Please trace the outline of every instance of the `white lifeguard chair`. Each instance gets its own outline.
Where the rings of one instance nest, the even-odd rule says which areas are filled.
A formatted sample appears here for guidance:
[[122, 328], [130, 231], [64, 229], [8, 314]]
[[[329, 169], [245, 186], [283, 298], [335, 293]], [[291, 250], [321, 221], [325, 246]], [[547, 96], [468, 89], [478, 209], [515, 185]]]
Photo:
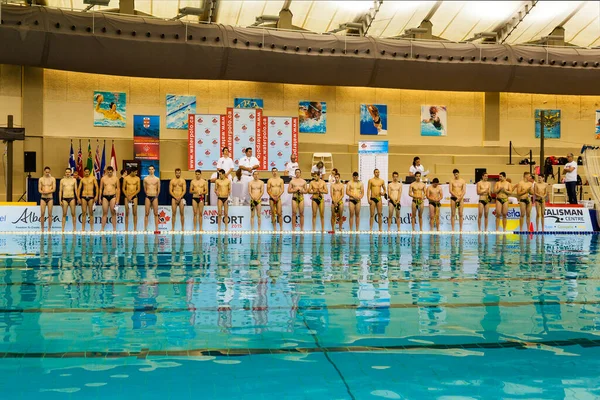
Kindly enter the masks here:
[[327, 153], [319, 152], [317, 153], [313, 153], [312, 161], [311, 165], [315, 165], [317, 162], [322, 161], [327, 172], [328, 174], [334, 167], [332, 153]]
[[555, 197], [562, 197], [563, 201], [563, 203], [567, 203], [566, 186], [565, 184], [553, 184], [551, 188], [551, 192], [550, 201], [552, 204], [556, 203], [555, 199], [557, 198]]

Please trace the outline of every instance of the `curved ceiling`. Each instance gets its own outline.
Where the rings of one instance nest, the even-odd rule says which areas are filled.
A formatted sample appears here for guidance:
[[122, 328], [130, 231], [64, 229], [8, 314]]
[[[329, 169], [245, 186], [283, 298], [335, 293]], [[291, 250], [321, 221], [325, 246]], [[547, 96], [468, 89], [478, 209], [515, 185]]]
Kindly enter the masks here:
[[[584, 47], [600, 46], [600, 2], [595, 1], [407, 1], [383, 0], [368, 30], [367, 35], [375, 37], [393, 37], [404, 34], [406, 29], [415, 28], [428, 16], [433, 26], [432, 35], [455, 42], [471, 39], [478, 32], [489, 32], [507, 22], [513, 14], [528, 3], [530, 10], [518, 25], [502, 43], [509, 44], [520, 44], [533, 42], [544, 36], [550, 35], [556, 26], [565, 27], [565, 41], [569, 44]], [[288, 1], [218, 0], [216, 17], [212, 22], [239, 27], [246, 27], [255, 23], [256, 17], [263, 15], [277, 15], [284, 5], [288, 6], [293, 15], [292, 24], [297, 27], [318, 33], [330, 32], [342, 24], [354, 21], [375, 5], [374, 1], [342, 1], [296, 0]], [[139, 13], [166, 19], [176, 17], [179, 9], [185, 7], [203, 8], [211, 0], [120, 0], [134, 2], [134, 7]], [[87, 8], [83, 0], [40, 0], [51, 6], [75, 11]], [[93, 10], [119, 9], [119, 0], [110, 0], [109, 7], [95, 6]], [[188, 21], [198, 21], [198, 17], [184, 17]]]

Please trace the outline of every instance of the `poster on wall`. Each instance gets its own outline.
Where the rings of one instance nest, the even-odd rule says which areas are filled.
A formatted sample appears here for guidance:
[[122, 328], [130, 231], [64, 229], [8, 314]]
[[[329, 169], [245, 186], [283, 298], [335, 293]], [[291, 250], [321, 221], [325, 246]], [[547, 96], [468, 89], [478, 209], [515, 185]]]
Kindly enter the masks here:
[[596, 110], [596, 139], [600, 139], [600, 110]]
[[322, 134], [326, 133], [326, 102], [304, 101], [300, 101], [298, 109], [299, 121], [299, 129], [300, 133], [313, 133]]
[[[364, 186], [365, 195], [362, 200], [362, 204], [368, 204], [368, 200], [366, 195], [367, 191], [367, 184], [369, 179], [373, 178], [375, 169], [378, 169], [380, 174], [380, 178], [387, 182], [388, 176], [388, 141], [360, 141], [358, 144], [359, 170], [359, 178]], [[387, 202], [382, 198], [383, 204]]]
[[438, 105], [421, 105], [421, 136], [447, 136], [447, 107]]
[[188, 170], [205, 169], [216, 169], [218, 159], [219, 159], [222, 147], [228, 146], [229, 141], [226, 135], [226, 124], [225, 115], [211, 114], [192, 114], [188, 116]]
[[387, 105], [365, 104], [361, 104], [360, 109], [360, 135], [387, 135]]
[[268, 147], [267, 155], [268, 165], [268, 169], [276, 168], [280, 171], [284, 170], [292, 154], [298, 154], [298, 118], [290, 117], [264, 117], [267, 129]]
[[249, 109], [256, 109], [260, 108], [260, 109], [264, 108], [263, 105], [263, 99], [259, 98], [235, 98], [234, 101], [234, 107], [232, 108]]
[[168, 94], [166, 96], [166, 129], [188, 129], [188, 114], [196, 114], [196, 96], [183, 96]]
[[534, 114], [535, 124], [535, 138], [540, 138], [542, 125], [541, 120], [541, 112], [544, 111], [544, 139], [560, 139], [561, 135], [561, 110], [546, 110], [536, 109]]
[[232, 138], [232, 142], [227, 146], [230, 148], [231, 156], [237, 166], [240, 158], [244, 157], [244, 150], [249, 147], [253, 149], [255, 155], [261, 163], [261, 170], [266, 169], [266, 161], [265, 157], [259, 155], [266, 145], [262, 140], [266, 141], [265, 130], [262, 129], [263, 116], [262, 109], [243, 109], [227, 108], [227, 118], [226, 127], [228, 136]]
[[99, 127], [125, 127], [126, 123], [126, 93], [120, 92], [115, 92], [95, 91], [93, 99], [94, 107], [94, 126]]

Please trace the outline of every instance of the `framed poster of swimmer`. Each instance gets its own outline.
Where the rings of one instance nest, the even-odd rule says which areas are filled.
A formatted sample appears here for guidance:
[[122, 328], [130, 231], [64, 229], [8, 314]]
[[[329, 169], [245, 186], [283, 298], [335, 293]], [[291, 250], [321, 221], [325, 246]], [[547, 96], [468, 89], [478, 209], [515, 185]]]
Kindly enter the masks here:
[[367, 104], [361, 104], [360, 109], [360, 135], [387, 135], [387, 105]]
[[260, 109], [264, 108], [264, 103], [262, 98], [234, 98], [234, 107], [232, 108], [252, 108], [256, 109], [260, 108]]
[[125, 127], [126, 123], [126, 93], [120, 92], [115, 92], [95, 91], [93, 99], [94, 109], [94, 118], [93, 123], [95, 127]]
[[544, 112], [543, 115], [544, 139], [560, 139], [561, 135], [561, 111], [559, 110], [548, 109], [546, 110], [536, 109], [534, 113], [535, 125], [535, 138], [540, 138], [541, 134], [542, 120], [542, 111]]
[[196, 96], [184, 96], [168, 94], [166, 96], [166, 129], [188, 129], [188, 114], [196, 114]]
[[600, 139], [600, 110], [596, 110], [595, 119], [595, 137], [597, 140]]
[[327, 113], [326, 102], [308, 101], [300, 101], [298, 109], [299, 121], [299, 129], [300, 133], [311, 133], [322, 134], [326, 133], [326, 121]]
[[421, 105], [421, 136], [447, 136], [447, 107], [438, 105]]

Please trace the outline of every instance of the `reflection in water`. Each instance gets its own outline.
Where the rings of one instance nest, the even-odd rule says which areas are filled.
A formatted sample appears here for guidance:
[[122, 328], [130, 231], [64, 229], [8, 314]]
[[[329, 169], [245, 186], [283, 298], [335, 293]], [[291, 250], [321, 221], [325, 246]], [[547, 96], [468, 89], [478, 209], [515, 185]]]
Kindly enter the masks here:
[[[167, 338], [167, 345], [179, 349], [239, 346], [270, 347], [277, 332], [279, 340], [298, 340], [314, 344], [310, 337], [296, 338], [309, 332], [337, 345], [349, 345], [359, 340], [373, 345], [390, 333], [398, 344], [417, 337], [427, 341], [484, 342], [494, 343], [507, 340], [553, 339], [580, 336], [599, 328], [597, 283], [599, 259], [596, 236], [566, 236], [550, 237], [453, 235], [378, 236], [342, 235], [252, 235], [218, 236], [201, 235], [89, 236], [16, 236], [7, 245], [20, 255], [28, 252], [34, 256], [11, 258], [0, 271], [0, 325], [4, 349], [22, 346], [17, 327], [28, 326], [27, 341], [64, 350], [81, 334], [87, 338], [86, 344], [97, 350], [116, 348], [130, 350], [160, 346], [160, 337]], [[60, 341], [55, 332], [58, 323], [62, 329]], [[10, 310], [38, 310], [26, 314]], [[45, 314], [62, 310], [69, 313]]]

